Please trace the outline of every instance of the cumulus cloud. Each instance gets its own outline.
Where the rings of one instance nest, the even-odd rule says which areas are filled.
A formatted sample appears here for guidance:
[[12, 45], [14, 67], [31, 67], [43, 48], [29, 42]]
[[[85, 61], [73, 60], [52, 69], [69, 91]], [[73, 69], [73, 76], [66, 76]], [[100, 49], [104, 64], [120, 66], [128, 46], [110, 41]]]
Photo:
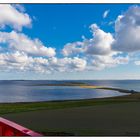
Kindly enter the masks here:
[[[110, 67], [114, 67], [118, 65], [124, 64], [128, 64], [130, 58], [129, 56], [133, 57], [133, 55], [127, 55], [132, 52], [134, 53], [140, 51], [140, 7], [134, 6], [129, 8], [126, 12], [118, 16], [115, 22], [115, 32], [113, 33], [107, 32], [103, 30], [96, 24], [90, 25], [90, 30], [92, 34], [92, 38], [85, 38], [81, 41], [76, 41], [71, 43], [67, 43], [62, 50], [63, 56], [59, 57], [57, 56], [55, 48], [50, 47], [46, 47], [38, 38], [33, 39], [23, 33], [18, 33], [20, 32], [14, 31], [8, 32], [0, 31], [0, 70], [3, 71], [7, 70], [12, 71], [10, 70], [19, 71], [30, 71], [46, 73], [59, 72], [70, 72], [74, 71], [95, 70], [99, 70]], [[2, 11], [0, 14], [0, 27], [8, 25], [17, 30], [21, 30], [23, 26], [27, 26], [31, 24], [31, 20], [29, 15], [25, 11], [24, 7], [17, 5], [11, 5], [5, 4], [7, 5], [0, 5]], [[105, 18], [108, 16], [109, 10], [104, 12], [103, 17]], [[140, 65], [140, 61], [132, 60], [136, 65]]]
[[30, 63], [27, 55], [23, 53], [17, 52], [13, 53], [0, 53], [0, 66], [1, 70], [5, 69], [6, 71], [10, 70], [14, 70], [12, 69], [17, 70], [17, 69], [19, 70], [23, 70], [27, 64], [28, 63]]
[[[0, 70], [3, 71], [12, 71], [10, 70], [17, 71], [26, 71], [45, 72], [50, 73], [56, 71], [81, 71], [85, 69], [86, 67], [86, 60], [83, 59], [78, 57], [69, 58], [69, 57], [60, 58], [54, 57], [56, 53], [54, 48], [44, 46], [42, 42], [37, 38], [36, 39], [32, 39], [26, 35], [22, 33], [19, 33], [13, 30], [14, 31], [8, 32], [0, 32]], [[25, 11], [24, 7], [20, 5], [11, 5], [8, 4], [4, 5], [0, 5], [1, 10], [0, 17], [0, 26], [2, 27], [6, 27], [4, 26], [8, 25], [15, 29], [20, 30], [21, 30], [23, 26], [28, 26], [31, 22], [31, 20], [28, 14], [24, 13]], [[64, 52], [67, 56], [67, 51], [69, 51], [67, 48]]]
[[86, 60], [77, 57], [71, 58], [66, 57], [64, 58], [59, 58], [53, 57], [49, 58], [37, 57], [28, 56], [26, 53], [17, 51], [16, 52], [4, 53], [0, 53], [0, 71], [6, 70], [7, 71], [12, 71], [10, 70], [23, 72], [28, 71], [44, 73], [61, 72], [68, 71], [66, 72], [75, 71], [81, 71], [85, 69], [86, 67]]
[[113, 45], [113, 49], [118, 51], [131, 53], [132, 52], [140, 51], [140, 20], [140, 7], [136, 6], [132, 6], [123, 14], [118, 16], [115, 23], [115, 40]]
[[93, 38], [89, 39], [85, 39], [84, 37], [84, 40], [80, 42], [80, 41], [75, 42], [66, 44], [63, 49], [62, 52], [65, 56], [67, 56], [80, 53], [84, 53], [86, 56], [86, 54], [93, 55], [109, 55], [109, 54], [114, 52], [111, 50], [111, 46], [114, 40], [112, 35], [110, 34], [112, 33], [107, 33], [100, 29], [96, 24], [92, 24], [90, 27], [92, 35], [93, 35]]
[[92, 24], [90, 27], [91, 31], [93, 35], [93, 38], [84, 41], [84, 45], [86, 49], [86, 53], [94, 55], [107, 55], [111, 53], [112, 53], [111, 46], [114, 40], [111, 34], [112, 33], [107, 33], [100, 29], [96, 24]]
[[112, 44], [114, 41], [114, 39], [111, 33], [107, 33], [100, 29], [96, 24], [92, 24], [90, 27], [91, 32], [92, 34], [92, 38], [88, 39], [84, 38], [83, 41], [79, 42], [79, 41], [71, 43], [69, 43], [65, 45], [63, 50], [62, 51], [65, 56], [71, 56], [77, 54], [82, 54], [86, 59], [88, 63], [86, 69], [89, 70], [98, 69], [102, 69], [107, 67], [111, 67], [115, 65], [121, 64], [122, 61], [121, 60], [126, 58], [112, 58], [118, 53], [112, 50]]
[[108, 15], [110, 11], [111, 10], [106, 10], [103, 14], [103, 18], [106, 18]]
[[118, 56], [120, 57], [116, 57], [108, 55], [106, 56], [94, 56], [94, 58], [92, 62], [93, 67], [91, 68], [94, 69], [101, 70], [105, 68], [112, 67], [114, 67], [120, 64], [127, 64], [129, 61], [129, 57], [128, 56], [124, 57]]
[[40, 57], [35, 58], [27, 55], [26, 53], [22, 52], [21, 52], [15, 51], [17, 52], [9, 53], [1, 53], [0, 56], [0, 67], [2, 72], [5, 68], [6, 71], [12, 71], [10, 70], [23, 72], [25, 71], [29, 71], [42, 72], [48, 72], [47, 70], [48, 60], [44, 58]]
[[82, 42], [76, 42], [72, 43], [67, 43], [64, 47], [62, 51], [62, 53], [65, 57], [66, 56], [82, 53], [84, 50], [83, 46], [82, 48], [83, 44]]
[[[85, 69], [87, 63], [85, 59], [77, 57], [67, 57], [59, 58], [55, 57], [56, 53], [54, 48], [44, 46], [42, 42], [37, 38], [36, 39], [32, 39], [23, 33], [16, 32], [14, 29], [13, 31], [9, 32], [0, 31], [0, 71], [24, 71], [45, 72], [49, 73], [57, 71], [63, 72], [64, 71], [70, 72], [71, 71], [81, 71]], [[7, 26], [7, 25], [17, 30], [21, 30], [23, 26], [27, 26], [31, 24], [31, 20], [28, 14], [23, 12], [25, 12], [24, 6], [18, 5], [19, 4], [13, 5], [8, 4], [2, 5], [1, 3], [0, 8], [1, 9], [0, 16], [0, 26], [1, 28]], [[73, 44], [72, 51], [68, 47], [72, 45], [71, 44], [67, 44], [64, 49], [63, 52], [65, 56], [67, 56], [72, 53], [78, 52], [82, 51], [78, 48], [74, 48], [81, 44], [79, 43], [81, 42], [76, 42], [74, 47], [74, 45]]]
[[4, 44], [7, 48], [7, 49], [11, 50], [20, 51], [24, 52], [30, 55], [38, 56], [42, 56], [53, 57], [56, 53], [55, 54], [55, 49], [53, 48], [44, 46], [42, 43], [39, 39], [35, 39], [33, 40], [29, 38], [29, 37], [22, 33], [18, 33], [14, 31], [10, 31], [12, 32], [7, 33], [9, 32], [0, 32], [0, 45], [3, 46]]
[[18, 6], [16, 6], [8, 4], [0, 4], [0, 27], [3, 28], [7, 25], [8, 25], [14, 28], [14, 29], [21, 30], [23, 26], [30, 26], [31, 24], [31, 20], [30, 16], [26, 13], [23, 12], [23, 8], [21, 8], [21, 6], [16, 5]]
[[[80, 53], [87, 58], [87, 62], [88, 69], [102, 69], [102, 68], [115, 66], [119, 64], [127, 64], [130, 60], [134, 62], [136, 65], [140, 65], [140, 61], [135, 61], [134, 57], [139, 56], [138, 55], [140, 51], [140, 35], [139, 37], [140, 31], [140, 7], [138, 6], [130, 6], [127, 11], [122, 14], [118, 16], [115, 22], [115, 31], [113, 34], [104, 31], [97, 26], [97, 24], [93, 24], [90, 26], [91, 32], [93, 35], [93, 37], [89, 39], [84, 39], [83, 41], [79, 42], [77, 41], [72, 43], [68, 43], [64, 48], [66, 52], [65, 54], [67, 55], [80, 54]], [[122, 54], [121, 58], [118, 54], [120, 53]]]
[[65, 71], [69, 72], [74, 71], [82, 71], [86, 69], [86, 64], [87, 64], [86, 60], [85, 60], [81, 58], [76, 57], [72, 58], [65, 57], [63, 58], [59, 58], [59, 59], [55, 57], [54, 58], [50, 58], [49, 60], [49, 64], [50, 68], [56, 71], [64, 72]]

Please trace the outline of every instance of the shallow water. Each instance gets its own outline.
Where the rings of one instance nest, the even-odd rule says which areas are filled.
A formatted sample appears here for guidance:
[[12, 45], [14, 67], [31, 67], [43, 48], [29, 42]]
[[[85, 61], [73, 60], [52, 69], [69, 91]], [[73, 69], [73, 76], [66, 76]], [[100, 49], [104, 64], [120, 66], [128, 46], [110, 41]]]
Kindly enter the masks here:
[[[51, 84], [56, 83], [54, 84], [68, 82], [70, 81], [41, 81], [37, 80], [39, 81], [0, 81], [0, 102], [26, 102], [45, 101], [64, 100], [68, 100], [85, 99], [98, 98], [109, 97], [125, 95], [125, 93], [121, 93], [116, 91], [103, 90], [99, 89], [84, 89], [84, 88], [69, 86], [71, 87], [65, 86], [35, 86], [33, 85], [42, 84]], [[94, 85], [98, 85], [110, 87], [115, 87], [127, 89], [139, 90], [140, 92], [140, 81], [115, 81], [103, 80], [105, 81], [77, 81], [79, 82], [83, 82], [88, 83]]]

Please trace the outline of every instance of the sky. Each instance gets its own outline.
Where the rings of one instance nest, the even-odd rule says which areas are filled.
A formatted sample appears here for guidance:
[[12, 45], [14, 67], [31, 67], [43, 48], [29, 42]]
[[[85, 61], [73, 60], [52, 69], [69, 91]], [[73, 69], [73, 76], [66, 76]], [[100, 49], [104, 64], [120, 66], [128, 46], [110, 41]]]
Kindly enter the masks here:
[[14, 79], [36, 80], [40, 79], [45, 80], [79, 80], [110, 79], [140, 79], [140, 5], [130, 4], [0, 4], [0, 78], [2, 80], [16, 80]]

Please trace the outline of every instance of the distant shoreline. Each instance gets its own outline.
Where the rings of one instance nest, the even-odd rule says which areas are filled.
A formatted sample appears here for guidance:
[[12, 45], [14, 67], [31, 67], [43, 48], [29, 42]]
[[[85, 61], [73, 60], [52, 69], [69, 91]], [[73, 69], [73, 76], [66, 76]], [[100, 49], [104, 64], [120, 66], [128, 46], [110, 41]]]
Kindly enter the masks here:
[[92, 86], [89, 85], [85, 86], [79, 86], [83, 88], [97, 89], [110, 90], [119, 91], [117, 92], [126, 93], [136, 94], [140, 93], [139, 91], [134, 90], [130, 90], [119, 88], [111, 87], [97, 86]]
[[127, 81], [132, 80], [140, 80], [140, 79], [0, 79], [0, 81], [99, 81], [97, 80], [102, 81], [118, 81], [116, 80], [122, 81], [120, 80], [125, 81], [129, 80]]
[[83, 88], [92, 89], [99, 89], [108, 90], [112, 90], [117, 91], [123, 93], [129, 93], [133, 94], [136, 93], [140, 93], [140, 92], [132, 89], [133, 90], [121, 89], [123, 88], [109, 87], [101, 86], [93, 85], [89, 85], [85, 83], [80, 82], [82, 83], [76, 82], [70, 82], [68, 83], [53, 84], [34, 84], [30, 86], [75, 86]]

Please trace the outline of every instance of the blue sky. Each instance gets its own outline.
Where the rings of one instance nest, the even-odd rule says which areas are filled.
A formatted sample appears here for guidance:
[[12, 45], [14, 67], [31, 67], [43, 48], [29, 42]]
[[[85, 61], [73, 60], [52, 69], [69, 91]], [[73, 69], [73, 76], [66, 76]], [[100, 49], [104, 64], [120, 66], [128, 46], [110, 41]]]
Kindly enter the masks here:
[[57, 79], [55, 80], [70, 79], [140, 79], [139, 68], [140, 70], [140, 58], [139, 54], [140, 48], [140, 39], [139, 35], [140, 31], [140, 9], [139, 5], [129, 4], [33, 4], [7, 5], [1, 4], [0, 23], [0, 79], [47, 79]]
[[[105, 31], [109, 31], [114, 32], [114, 27], [105, 25], [104, 26], [105, 22], [109, 22], [115, 20], [119, 14], [123, 13], [122, 12], [127, 10], [130, 5], [126, 4], [96, 4], [34, 4], [32, 5], [28, 4], [24, 4], [24, 8], [25, 7], [28, 14], [37, 19], [33, 21], [33, 28], [30, 30], [26, 28], [24, 28], [24, 32], [34, 38], [35, 37], [39, 37], [41, 41], [47, 45], [54, 46], [58, 48], [62, 49], [65, 44], [69, 42], [73, 42], [76, 40], [81, 40], [81, 36], [84, 35], [88, 37], [91, 37], [91, 33], [89, 31], [89, 26], [94, 23], [96, 23], [102, 27]], [[109, 8], [110, 12], [107, 19], [103, 19], [103, 13]]]

